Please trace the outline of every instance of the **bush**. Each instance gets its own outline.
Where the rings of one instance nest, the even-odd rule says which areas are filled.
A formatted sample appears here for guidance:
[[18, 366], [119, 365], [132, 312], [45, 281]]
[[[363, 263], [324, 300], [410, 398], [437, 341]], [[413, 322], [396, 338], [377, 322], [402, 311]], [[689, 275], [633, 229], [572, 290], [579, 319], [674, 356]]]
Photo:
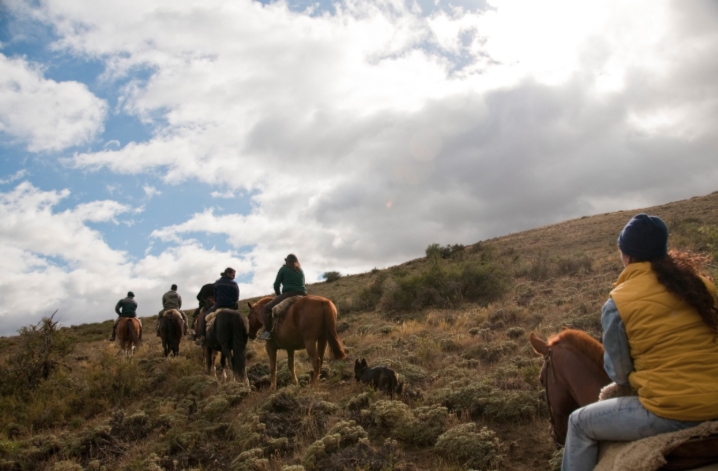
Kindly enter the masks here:
[[504, 460], [500, 450], [500, 443], [494, 432], [485, 427], [478, 431], [475, 423], [468, 423], [459, 425], [447, 431], [439, 437], [434, 448], [437, 453], [452, 462], [468, 467], [474, 467], [480, 469], [495, 468]]
[[511, 339], [517, 339], [525, 336], [525, 331], [523, 328], [519, 327], [513, 327], [506, 330], [506, 336]]
[[353, 421], [341, 421], [334, 425], [322, 439], [316, 441], [308, 447], [303, 457], [302, 464], [307, 471], [313, 471], [329, 458], [330, 455], [339, 452], [341, 449], [358, 444], [362, 440], [366, 440], [368, 436], [367, 432]]
[[581, 271], [588, 272], [592, 272], [592, 260], [585, 254], [579, 254], [571, 257], [563, 258], [559, 257], [556, 261], [558, 271], [560, 275], [575, 275]]
[[440, 246], [440, 244], [435, 243], [429, 245], [426, 250], [426, 257], [430, 259], [433, 258], [437, 258], [448, 259], [453, 255], [464, 251], [465, 246], [461, 244], [447, 245], [444, 247]]
[[331, 271], [323, 273], [323, 277], [326, 281], [327, 282], [333, 282], [338, 280], [342, 276], [339, 272], [335, 271]]
[[417, 310], [432, 306], [441, 307], [450, 307], [466, 301], [475, 301], [481, 304], [487, 304], [500, 298], [507, 291], [506, 274], [496, 266], [488, 263], [468, 263], [451, 267], [444, 267], [437, 263], [418, 274], [411, 274], [395, 278], [392, 286], [386, 290], [380, 304], [383, 309], [391, 311]]
[[367, 410], [363, 411], [363, 416], [372, 424], [389, 432], [390, 436], [407, 444], [418, 446], [424, 446], [433, 444], [441, 433], [445, 430], [448, 417], [448, 411], [446, 407], [435, 405], [424, 407], [420, 407], [412, 411], [407, 405], [399, 401], [382, 400], [375, 403]]
[[541, 392], [533, 390], [505, 391], [491, 387], [488, 383], [472, 384], [462, 387], [450, 387], [442, 388], [432, 391], [429, 399], [433, 402], [437, 402], [448, 409], [458, 412], [466, 411], [475, 419], [481, 418], [503, 423], [528, 422], [546, 415], [546, 404]]
[[387, 278], [387, 273], [379, 273], [374, 279], [369, 286], [365, 287], [361, 290], [355, 303], [355, 308], [363, 310], [374, 310], [379, 303], [384, 293], [384, 284]]

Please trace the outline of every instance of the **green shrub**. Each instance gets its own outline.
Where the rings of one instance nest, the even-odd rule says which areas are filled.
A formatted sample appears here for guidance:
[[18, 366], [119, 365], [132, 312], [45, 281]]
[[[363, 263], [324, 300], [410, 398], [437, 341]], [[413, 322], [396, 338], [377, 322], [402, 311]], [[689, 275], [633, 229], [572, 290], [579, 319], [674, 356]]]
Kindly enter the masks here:
[[355, 302], [355, 308], [362, 310], [374, 310], [379, 303], [384, 293], [384, 284], [387, 278], [387, 273], [379, 273], [374, 279], [369, 286], [362, 288]]
[[564, 448], [562, 447], [561, 449], [554, 451], [552, 456], [548, 463], [551, 471], [561, 471], [562, 464], [563, 458]]
[[474, 301], [484, 305], [499, 299], [507, 291], [506, 274], [496, 266], [486, 263], [467, 263], [445, 267], [438, 263], [434, 263], [422, 272], [395, 278], [392, 288], [385, 290], [384, 295], [381, 299], [381, 307], [388, 311], [397, 311], [416, 310], [432, 306], [441, 307], [450, 307], [466, 301]]
[[506, 341], [504, 342], [475, 345], [464, 352], [462, 356], [466, 359], [479, 359], [485, 363], [490, 364], [498, 362], [502, 357], [511, 352], [515, 351], [517, 345], [512, 341]]
[[438, 258], [447, 259], [456, 254], [463, 252], [465, 248], [465, 246], [461, 244], [447, 245], [444, 247], [440, 246], [440, 244], [435, 243], [429, 245], [426, 250], [426, 257], [430, 259], [433, 258]]
[[449, 461], [468, 467], [472, 467], [480, 469], [495, 468], [503, 461], [503, 456], [500, 451], [500, 443], [494, 432], [485, 427], [478, 431], [475, 423], [469, 423], [456, 426], [446, 432], [439, 437], [434, 448], [437, 453]]
[[323, 273], [323, 277], [326, 281], [327, 282], [333, 282], [338, 280], [342, 276], [339, 272], [335, 271], [331, 271]]
[[342, 421], [333, 426], [326, 435], [321, 439], [316, 441], [308, 447], [303, 457], [302, 464], [307, 471], [314, 471], [322, 461], [327, 460], [331, 454], [336, 453], [342, 449], [359, 443], [359, 441], [367, 439], [368, 435], [364, 429], [353, 421]]
[[466, 411], [475, 419], [482, 418], [502, 423], [511, 422], [529, 422], [539, 417], [544, 417], [546, 413], [545, 400], [539, 390], [529, 390], [507, 391], [494, 388], [488, 383], [474, 383], [463, 387], [452, 385], [432, 391], [429, 396], [429, 400], [440, 404], [450, 410], [458, 412]]

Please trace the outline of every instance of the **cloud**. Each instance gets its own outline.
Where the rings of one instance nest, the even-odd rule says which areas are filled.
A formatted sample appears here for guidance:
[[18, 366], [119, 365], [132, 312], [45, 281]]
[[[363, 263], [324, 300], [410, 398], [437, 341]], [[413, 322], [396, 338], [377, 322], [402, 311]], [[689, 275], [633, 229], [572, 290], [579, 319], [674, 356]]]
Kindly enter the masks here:
[[23, 178], [26, 174], [26, 170], [22, 169], [10, 176], [9, 177], [4, 179], [0, 179], [0, 184], [8, 184]]
[[103, 129], [103, 124], [107, 111], [107, 102], [94, 96], [85, 85], [77, 82], [58, 82], [44, 78], [40, 67], [27, 62], [24, 58], [8, 58], [0, 53], [0, 131], [15, 140], [24, 143], [29, 152], [56, 151], [88, 142]]
[[245, 274], [253, 268], [251, 260], [238, 257], [232, 252], [205, 249], [193, 242], [167, 249], [157, 256], [148, 255], [136, 262], [123, 251], [111, 249], [97, 230], [90, 229], [85, 223], [112, 221], [120, 215], [129, 212], [131, 208], [113, 201], [97, 201], [81, 204], [63, 211], [55, 211], [55, 207], [70, 196], [70, 191], [41, 191], [25, 181], [9, 192], [0, 193], [0, 256], [3, 260], [3, 269], [0, 273], [0, 315], [1, 321], [0, 334], [7, 335], [57, 309], [64, 324], [75, 324], [100, 321], [114, 317], [113, 307], [128, 289], [136, 292], [141, 316], [154, 315], [161, 307], [161, 296], [172, 283], [178, 283], [188, 308], [194, 304], [194, 296], [202, 285], [217, 278], [220, 271], [229, 264]]
[[150, 185], [145, 185], [144, 184], [143, 189], [147, 197], [150, 198], [157, 195], [161, 195], [162, 193], [161, 191]]
[[211, 192], [211, 197], [214, 198], [220, 198], [231, 199], [235, 198], [235, 194], [233, 190], [228, 190], [224, 192], [220, 192], [216, 191]]

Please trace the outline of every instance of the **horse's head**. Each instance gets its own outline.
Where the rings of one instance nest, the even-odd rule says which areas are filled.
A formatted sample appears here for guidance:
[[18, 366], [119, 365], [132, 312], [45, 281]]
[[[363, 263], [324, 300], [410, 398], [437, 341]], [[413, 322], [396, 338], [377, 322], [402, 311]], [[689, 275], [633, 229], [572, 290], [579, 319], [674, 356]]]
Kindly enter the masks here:
[[248, 321], [249, 319], [249, 331], [248, 335], [250, 339], [255, 340], [257, 333], [264, 325], [263, 316], [263, 312], [266, 305], [272, 298], [266, 297], [268, 298], [263, 298], [254, 304], [248, 302], [249, 310]]
[[562, 413], [557, 414], [555, 411], [560, 410], [565, 408], [562, 402], [567, 396], [564, 383], [558, 380], [555, 373], [552, 349], [549, 344], [541, 339], [532, 332], [530, 335], [530, 341], [535, 352], [543, 356], [544, 360], [542, 367], [540, 371], [539, 380], [545, 391], [547, 404], [550, 416], [550, 430], [553, 441], [557, 448], [563, 446], [565, 442], [567, 431], [567, 418], [571, 411], [566, 414]]

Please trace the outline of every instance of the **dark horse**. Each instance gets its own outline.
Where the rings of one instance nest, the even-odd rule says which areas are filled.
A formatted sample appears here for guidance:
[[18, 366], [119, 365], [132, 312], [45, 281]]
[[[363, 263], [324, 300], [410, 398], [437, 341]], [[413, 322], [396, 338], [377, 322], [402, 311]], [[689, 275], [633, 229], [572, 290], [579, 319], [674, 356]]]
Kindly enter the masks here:
[[132, 357], [135, 347], [139, 346], [141, 342], [139, 337], [140, 325], [138, 319], [125, 317], [120, 319], [116, 328], [117, 337], [120, 345], [121, 353], [124, 353], [126, 359]]
[[557, 446], [564, 445], [568, 428], [568, 417], [574, 410], [597, 401], [602, 388], [611, 382], [603, 367], [603, 346], [585, 332], [576, 330], [567, 329], [549, 339], [548, 344], [531, 332], [530, 341], [535, 351], [545, 358], [540, 374], [540, 381], [545, 389], [550, 415], [552, 437]]
[[245, 385], [249, 387], [246, 371], [246, 365], [245, 350], [248, 339], [248, 334], [246, 322], [242, 315], [237, 310], [222, 309], [217, 313], [212, 327], [207, 331], [206, 342], [206, 365], [208, 374], [216, 373], [214, 363], [217, 353], [222, 353], [222, 367], [228, 361], [234, 374], [239, 375]]
[[[337, 310], [333, 303], [325, 298], [310, 295], [301, 297], [288, 309], [283, 318], [275, 327], [271, 340], [266, 342], [266, 350], [270, 359], [271, 389], [276, 390], [277, 351], [281, 349], [287, 351], [288, 357], [288, 365], [294, 385], [298, 382], [295, 370], [294, 351], [306, 349], [312, 362], [313, 370], [312, 382], [316, 382], [319, 377], [327, 343], [335, 359], [345, 359], [346, 355], [337, 334], [336, 329]], [[263, 319], [262, 315], [265, 305], [273, 299], [266, 296], [254, 304], [248, 303], [250, 309], [249, 318], [250, 329], [249, 337], [254, 340], [258, 331], [263, 325]]]
[[178, 356], [180, 343], [183, 335], [184, 322], [180, 313], [173, 309], [171, 310], [167, 310], [160, 319], [160, 335], [165, 357], [169, 358], [170, 351], [175, 358]]

